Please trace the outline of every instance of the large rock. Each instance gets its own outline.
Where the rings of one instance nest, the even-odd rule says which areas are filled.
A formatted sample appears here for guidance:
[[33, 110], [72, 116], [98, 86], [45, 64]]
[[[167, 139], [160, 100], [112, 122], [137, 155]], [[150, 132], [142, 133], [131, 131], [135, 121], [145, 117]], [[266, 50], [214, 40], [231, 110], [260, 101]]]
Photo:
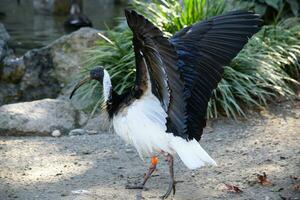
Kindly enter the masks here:
[[10, 36], [6, 30], [3, 24], [1, 22], [0, 24], [0, 40], [8, 41], [10, 38]]
[[81, 119], [84, 119], [81, 123], [82, 128], [88, 131], [95, 131], [99, 133], [104, 132], [108, 132], [106, 131], [113, 132], [111, 124], [112, 125], [108, 118], [107, 113], [106, 115], [103, 111], [102, 113], [98, 113], [93, 117], [90, 119], [89, 120], [86, 114], [81, 113]]
[[100, 31], [92, 28], [82, 28], [77, 31], [69, 35], [60, 38], [47, 47], [50, 50], [53, 63], [53, 67], [58, 81], [62, 84], [66, 84], [73, 80], [75, 76], [79, 73], [83, 63], [87, 61], [87, 57], [86, 50], [94, 46], [96, 41], [100, 38], [98, 34]]
[[10, 37], [6, 30], [4, 26], [0, 22], [0, 105], [11, 102], [14, 102], [20, 98], [21, 94], [18, 85], [15, 85], [16, 82], [20, 81], [24, 73], [24, 65], [22, 65], [22, 60], [15, 57], [14, 58], [13, 50], [9, 48], [8, 43]]
[[6, 54], [7, 49], [6, 51], [7, 48], [6, 45], [6, 42], [0, 39], [0, 63], [2, 61]]
[[[60, 94], [62, 89], [76, 77], [79, 73], [81, 64], [86, 61], [87, 58], [85, 52], [86, 50], [94, 45], [95, 41], [99, 39], [98, 30], [90, 28], [84, 28], [65, 36], [63, 36], [47, 46], [39, 49], [35, 49], [27, 52], [23, 57], [19, 59], [12, 56], [6, 57], [0, 65], [0, 84], [9, 84], [14, 83], [19, 95], [15, 95], [14, 97], [18, 97], [17, 101], [29, 101], [46, 98], [55, 98]], [[0, 87], [0, 104], [16, 102], [1, 101], [1, 99], [12, 99], [5, 97], [10, 94], [5, 93]]]
[[23, 56], [23, 59], [25, 67], [25, 73], [22, 78], [20, 85], [21, 92], [23, 93], [21, 100], [28, 101], [46, 98], [56, 98], [61, 89], [61, 86], [57, 79], [54, 71], [52, 57], [49, 48], [43, 48], [41, 49], [35, 49], [28, 52]]
[[22, 100], [28, 101], [29, 100], [34, 100], [44, 98], [56, 98], [60, 92], [62, 88], [72, 81], [80, 72], [81, 64], [86, 61], [87, 57], [84, 51], [93, 46], [96, 40], [99, 39], [98, 30], [90, 28], [82, 28], [82, 29], [60, 38], [44, 48], [32, 50], [26, 53], [23, 58], [26, 70], [21, 83], [21, 89], [24, 94]]
[[18, 85], [11, 83], [1, 83], [0, 81], [0, 105], [9, 103], [16, 102], [21, 98], [22, 94], [20, 93], [20, 89]]
[[1, 75], [1, 81], [7, 83], [19, 83], [21, 80], [25, 72], [25, 66], [22, 58], [18, 58], [13, 55], [12, 55], [5, 58], [2, 63], [2, 71], [0, 77]]
[[67, 101], [58, 100], [50, 99], [41, 100], [30, 102], [11, 104], [0, 107], [0, 135], [50, 135], [54, 130], [58, 130], [64, 134], [66, 134], [71, 130], [79, 127], [80, 113]]
[[13, 54], [4, 58], [0, 64], [0, 105], [17, 102], [19, 100], [23, 97], [22, 92], [20, 88], [20, 82], [25, 72], [25, 66], [23, 60], [23, 59], [15, 57]]
[[10, 37], [3, 24], [1, 22], [0, 25], [0, 64], [1, 62], [4, 58], [6, 55], [10, 53], [10, 51], [8, 47], [7, 43], [10, 38]]

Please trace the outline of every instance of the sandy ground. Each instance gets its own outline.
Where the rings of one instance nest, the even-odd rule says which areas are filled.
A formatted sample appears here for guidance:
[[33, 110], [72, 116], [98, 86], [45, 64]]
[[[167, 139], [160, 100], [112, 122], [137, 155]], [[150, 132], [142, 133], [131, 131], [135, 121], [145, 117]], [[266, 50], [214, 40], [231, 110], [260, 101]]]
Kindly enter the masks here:
[[[144, 199], [156, 199], [167, 190], [168, 174], [166, 164], [161, 157], [157, 171], [147, 184], [147, 190], [127, 190], [123, 187], [128, 183], [132, 183], [141, 180], [148, 164], [148, 160], [143, 162], [132, 147], [124, 144], [116, 135], [108, 134], [97, 134], [99, 135], [67, 136], [58, 138], [48, 137], [0, 137], [0, 200], [15, 199], [30, 200], [34, 199], [65, 200], [115, 199], [119, 200]], [[176, 195], [169, 198], [178, 200], [183, 199], [240, 199], [244, 200], [257, 199], [267, 200], [274, 199], [300, 199], [300, 190], [297, 186], [300, 182], [300, 101], [293, 105], [282, 103], [270, 109], [271, 111], [261, 111], [260, 114], [254, 113], [246, 120], [237, 122], [229, 119], [220, 119], [211, 122], [201, 142], [202, 145], [218, 163], [218, 167], [205, 167], [190, 172], [177, 158], [175, 164], [176, 179], [183, 182], [178, 183]], [[267, 175], [268, 182], [264, 185], [257, 183], [257, 174], [262, 174], [264, 171]], [[243, 192], [239, 193], [229, 191], [224, 184], [237, 185]]]

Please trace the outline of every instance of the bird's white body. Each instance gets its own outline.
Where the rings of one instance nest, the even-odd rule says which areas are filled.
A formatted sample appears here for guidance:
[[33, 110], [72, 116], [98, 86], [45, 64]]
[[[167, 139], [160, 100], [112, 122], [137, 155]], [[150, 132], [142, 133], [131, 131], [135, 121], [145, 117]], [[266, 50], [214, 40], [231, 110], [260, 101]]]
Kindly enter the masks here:
[[172, 133], [166, 133], [167, 128], [166, 123], [167, 114], [162, 107], [160, 102], [152, 93], [149, 88], [142, 96], [140, 99], [136, 99], [133, 103], [116, 114], [113, 118], [113, 126], [116, 133], [128, 143], [133, 144], [142, 158], [145, 155], [151, 156], [163, 151], [172, 154], [177, 153], [181, 159], [188, 168], [193, 169], [200, 167], [206, 164], [216, 165], [215, 161], [209, 156], [196, 140], [187, 141], [183, 138], [174, 136]]

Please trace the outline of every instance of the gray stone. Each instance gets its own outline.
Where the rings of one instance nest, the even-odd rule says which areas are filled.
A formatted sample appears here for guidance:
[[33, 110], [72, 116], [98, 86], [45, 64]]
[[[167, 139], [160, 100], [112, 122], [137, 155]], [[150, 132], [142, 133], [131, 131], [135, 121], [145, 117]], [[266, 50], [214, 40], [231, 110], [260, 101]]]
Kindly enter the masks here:
[[71, 130], [68, 135], [71, 136], [79, 135], [83, 135], [87, 133], [84, 129], [73, 129], [75, 130]]
[[12, 49], [9, 48], [7, 43], [10, 38], [10, 37], [6, 30], [4, 26], [0, 22], [0, 105], [8, 103], [16, 102], [22, 95], [19, 85], [14, 84], [20, 81], [24, 73], [25, 69], [25, 67], [21, 59], [16, 58], [13, 53]]
[[67, 133], [78, 126], [77, 117], [79, 114], [71, 104], [67, 101], [58, 100], [50, 99], [44, 99], [36, 101], [21, 103], [11, 104], [0, 107], [0, 135], [49, 135], [55, 130], [59, 130], [63, 134]]
[[[62, 37], [45, 47], [28, 51], [22, 58], [16, 58], [13, 56], [6, 57], [0, 65], [0, 84], [16, 83], [14, 90], [19, 90], [14, 93], [19, 95], [10, 95], [11, 92], [0, 88], [1, 93], [0, 96], [0, 105], [4, 103], [11, 103], [17, 101], [29, 101], [47, 98], [56, 98], [60, 93], [65, 94], [63, 93], [70, 94], [67, 92], [62, 92], [62, 87], [69, 88], [64, 86], [71, 83], [80, 72], [82, 63], [86, 61], [87, 57], [83, 52], [94, 45], [95, 41], [99, 38], [98, 34], [98, 30], [90, 28], [82, 28], [82, 29]], [[13, 101], [7, 101], [11, 99], [5, 96], [13, 96]], [[0, 53], [1, 51], [1, 41], [0, 43]]]
[[100, 38], [98, 34], [100, 31], [92, 28], [82, 28], [77, 31], [69, 35], [61, 37], [50, 45], [48, 47], [50, 50], [53, 63], [54, 70], [58, 80], [62, 84], [67, 84], [75, 78], [79, 73], [82, 68], [82, 66], [87, 59], [87, 54], [84, 52], [88, 49], [94, 46], [96, 41]]
[[88, 130], [86, 131], [88, 135], [94, 135], [100, 133], [94, 130]]
[[[10, 38], [10, 37], [3, 24], [0, 23], [0, 64], [1, 62], [5, 57], [11, 53], [11, 51], [8, 47], [7, 43]], [[1, 65], [0, 67], [0, 72], [1, 70]]]
[[61, 132], [59, 130], [55, 130], [50, 134], [54, 137], [60, 137], [61, 136]]
[[16, 102], [20, 99], [22, 94], [21, 93], [18, 85], [11, 83], [1, 83], [0, 81], [0, 105], [11, 103], [15, 103]]
[[53, 69], [53, 65], [52, 58], [50, 52], [48, 48], [42, 48], [38, 49], [32, 50], [26, 53], [23, 57], [24, 64], [26, 69], [20, 84], [20, 88], [23, 94], [22, 98], [19, 100], [27, 101], [40, 99], [45, 98], [56, 98], [61, 89], [61, 87], [58, 81], [55, 76], [56, 76]]
[[2, 71], [0, 75], [1, 77], [1, 81], [7, 83], [19, 83], [21, 80], [25, 72], [25, 66], [22, 58], [17, 58], [13, 56], [6, 57], [3, 61]]
[[95, 114], [97, 115], [88, 120], [84, 126], [82, 127], [86, 130], [91, 131], [104, 132], [108, 131], [112, 131], [111, 125], [112, 125], [108, 118], [108, 117], [105, 113], [101, 113], [99, 114]]
[[0, 63], [6, 55], [7, 51], [7, 45], [5, 41], [0, 39]]
[[6, 30], [6, 29], [2, 23], [0, 23], [0, 40], [8, 41], [10, 38], [10, 36]]
[[22, 99], [26, 101], [44, 98], [56, 98], [61, 91], [61, 89], [73, 80], [80, 72], [82, 63], [86, 61], [87, 57], [83, 52], [94, 45], [95, 41], [100, 37], [96, 34], [100, 31], [90, 28], [82, 28], [82, 29], [60, 38], [44, 48], [32, 50], [26, 53], [23, 58], [26, 70], [21, 83], [21, 89], [24, 95]]

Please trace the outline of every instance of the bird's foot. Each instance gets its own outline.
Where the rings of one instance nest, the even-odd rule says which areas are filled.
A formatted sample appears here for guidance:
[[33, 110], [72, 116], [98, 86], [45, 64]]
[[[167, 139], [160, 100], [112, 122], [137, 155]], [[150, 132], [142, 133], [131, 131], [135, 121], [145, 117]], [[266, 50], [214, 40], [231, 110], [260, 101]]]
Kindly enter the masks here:
[[165, 199], [168, 198], [172, 191], [173, 191], [173, 195], [175, 195], [176, 189], [176, 181], [171, 181], [169, 184], [168, 190], [167, 191], [164, 195], [160, 196], [161, 199]]
[[144, 189], [145, 188], [143, 184], [135, 184], [133, 185], [127, 185], [126, 184], [125, 189]]
[[145, 174], [143, 182], [138, 184], [132, 185], [126, 185], [125, 188], [128, 189], [146, 189], [144, 185], [145, 185], [147, 181], [151, 176], [154, 171], [155, 171], [158, 160], [159, 159], [155, 156], [152, 156], [151, 161], [151, 165], [149, 167], [147, 174]]

